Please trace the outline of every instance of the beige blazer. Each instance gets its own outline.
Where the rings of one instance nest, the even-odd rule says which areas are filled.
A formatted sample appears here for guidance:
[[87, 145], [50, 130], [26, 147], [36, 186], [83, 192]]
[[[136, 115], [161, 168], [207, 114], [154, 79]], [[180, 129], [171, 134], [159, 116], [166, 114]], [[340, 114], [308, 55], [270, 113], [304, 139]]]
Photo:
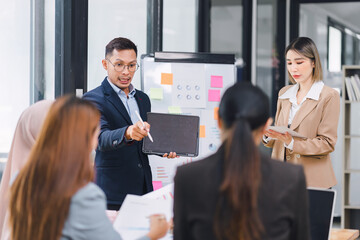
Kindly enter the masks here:
[[[268, 143], [264, 143], [265, 146], [273, 148], [272, 154], [272, 158], [283, 160], [285, 156], [287, 162], [303, 165], [306, 177], [307, 185], [311, 187], [329, 188], [333, 186], [337, 183], [330, 158], [330, 153], [334, 150], [337, 138], [337, 131], [340, 109], [340, 97], [338, 92], [330, 87], [324, 86], [321, 92], [318, 100], [306, 99], [294, 117], [290, 129], [291, 129], [308, 138], [306, 139], [294, 138], [293, 151], [285, 148], [283, 142], [271, 139]], [[288, 126], [288, 122], [291, 105], [290, 99], [278, 99], [275, 121], [275, 126]], [[279, 96], [286, 92], [292, 85], [282, 88], [279, 92]]]

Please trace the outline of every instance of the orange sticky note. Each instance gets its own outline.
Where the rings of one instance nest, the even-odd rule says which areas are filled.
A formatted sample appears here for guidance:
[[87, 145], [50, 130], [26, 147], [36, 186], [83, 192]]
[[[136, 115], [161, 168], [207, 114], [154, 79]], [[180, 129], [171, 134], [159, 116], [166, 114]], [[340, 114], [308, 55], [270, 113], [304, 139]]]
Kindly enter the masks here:
[[199, 138], [205, 138], [205, 125], [200, 125], [199, 132]]
[[217, 120], [218, 120], [218, 115], [219, 107], [215, 107], [214, 110], [214, 119]]
[[173, 74], [171, 73], [161, 73], [161, 84], [166, 85], [173, 85]]

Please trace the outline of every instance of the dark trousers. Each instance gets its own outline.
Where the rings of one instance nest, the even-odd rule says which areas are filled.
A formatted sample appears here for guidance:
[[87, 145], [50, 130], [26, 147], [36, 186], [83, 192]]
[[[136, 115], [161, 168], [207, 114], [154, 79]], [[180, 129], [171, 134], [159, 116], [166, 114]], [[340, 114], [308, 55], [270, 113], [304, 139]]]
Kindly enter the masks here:
[[118, 211], [120, 209], [121, 205], [119, 205], [107, 204], [107, 210], [114, 210]]

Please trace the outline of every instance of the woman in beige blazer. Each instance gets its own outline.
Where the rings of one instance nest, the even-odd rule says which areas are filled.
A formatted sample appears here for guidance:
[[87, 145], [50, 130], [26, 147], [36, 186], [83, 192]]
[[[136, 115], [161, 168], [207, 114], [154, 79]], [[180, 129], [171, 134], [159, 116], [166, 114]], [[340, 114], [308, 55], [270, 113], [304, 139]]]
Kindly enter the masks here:
[[340, 108], [340, 98], [337, 91], [325, 85], [322, 80], [322, 68], [318, 52], [315, 44], [310, 38], [304, 37], [299, 37], [291, 42], [285, 51], [286, 57], [288, 74], [293, 85], [286, 86], [279, 91], [279, 94], [275, 119], [275, 126], [283, 126], [288, 127], [306, 138], [293, 137], [288, 133], [283, 134], [272, 130], [268, 130], [265, 135], [263, 141], [265, 146], [273, 148], [272, 157], [280, 160], [303, 165], [305, 172], [307, 184], [310, 187], [329, 188], [337, 184], [329, 154], [334, 150], [337, 138], [337, 131]]

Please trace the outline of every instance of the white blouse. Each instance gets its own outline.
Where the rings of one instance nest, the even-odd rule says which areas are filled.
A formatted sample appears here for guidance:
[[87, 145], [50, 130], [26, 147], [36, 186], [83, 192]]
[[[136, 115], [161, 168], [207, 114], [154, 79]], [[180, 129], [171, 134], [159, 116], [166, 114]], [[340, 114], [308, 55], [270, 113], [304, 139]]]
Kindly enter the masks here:
[[316, 81], [318, 82], [314, 82], [307, 94], [302, 100], [300, 104], [297, 104], [297, 98], [296, 96], [299, 89], [299, 85], [298, 83], [288, 89], [285, 93], [280, 96], [279, 95], [279, 99], [289, 99], [289, 100], [292, 104], [289, 115], [288, 125], [292, 125], [291, 124], [297, 111], [299, 110], [303, 103], [307, 98], [312, 99], [318, 101], [319, 99], [320, 94], [324, 85], [323, 81]]
[[[298, 83], [289, 88], [286, 92], [279, 96], [279, 99], [290, 99], [288, 100], [292, 103], [289, 115], [288, 124], [290, 126], [295, 116], [295, 115], [307, 98], [308, 99], [312, 99], [318, 101], [319, 97], [324, 85], [323, 81], [317, 81], [312, 84], [312, 85], [306, 96], [304, 97], [300, 103], [301, 104], [297, 104], [297, 98], [296, 96], [299, 89], [299, 85]], [[293, 137], [289, 145], [284, 144], [285, 147], [291, 150], [293, 149], [294, 140]], [[266, 138], [265, 142], [267, 142], [272, 139], [270, 138]]]

